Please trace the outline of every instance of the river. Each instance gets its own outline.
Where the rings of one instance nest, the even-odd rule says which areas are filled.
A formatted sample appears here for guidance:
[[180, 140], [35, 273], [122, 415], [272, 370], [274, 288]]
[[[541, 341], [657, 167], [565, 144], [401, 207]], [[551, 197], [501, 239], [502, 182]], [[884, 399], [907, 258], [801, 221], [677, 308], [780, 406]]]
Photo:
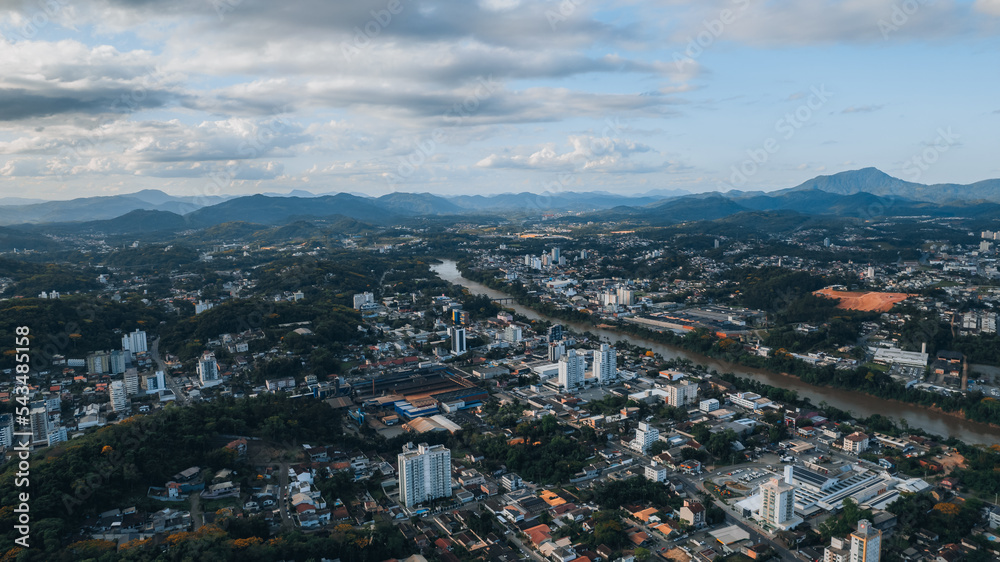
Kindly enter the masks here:
[[[528, 319], [545, 320], [562, 324], [579, 332], [588, 331], [614, 342], [623, 339], [639, 346], [650, 349], [666, 358], [685, 358], [719, 372], [729, 372], [774, 386], [794, 390], [799, 396], [808, 398], [815, 404], [822, 402], [862, 417], [878, 414], [887, 415], [897, 420], [904, 419], [912, 427], [918, 427], [932, 434], [955, 437], [969, 444], [993, 444], [1000, 441], [1000, 431], [986, 424], [976, 422], [913, 405], [840, 389], [810, 385], [795, 377], [749, 367], [709, 357], [640, 337], [600, 328], [587, 324], [577, 323], [542, 315], [531, 309], [517, 304], [505, 304]], [[510, 296], [462, 276], [453, 260], [445, 260], [440, 264], [432, 265], [431, 269], [443, 280], [466, 287], [473, 293], [487, 295], [493, 298], [504, 298]]]

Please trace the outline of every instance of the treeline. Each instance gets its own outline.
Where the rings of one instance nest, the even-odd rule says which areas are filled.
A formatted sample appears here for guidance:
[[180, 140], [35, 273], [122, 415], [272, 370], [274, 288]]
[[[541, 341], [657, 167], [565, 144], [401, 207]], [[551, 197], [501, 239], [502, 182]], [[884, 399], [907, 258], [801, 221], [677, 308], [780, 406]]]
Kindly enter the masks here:
[[[236, 334], [249, 330], [262, 329], [268, 337], [268, 341], [272, 346], [286, 336], [290, 339], [289, 346], [295, 346], [298, 337], [302, 338], [296, 351], [307, 351], [314, 346], [325, 347], [352, 341], [359, 337], [360, 314], [351, 308], [326, 299], [303, 300], [296, 302], [282, 301], [278, 302], [262, 299], [241, 299], [227, 301], [200, 314], [176, 320], [161, 330], [162, 346], [182, 360], [192, 359], [204, 351], [206, 343], [224, 333]], [[290, 323], [309, 322], [307, 328], [314, 333], [310, 336], [290, 335], [294, 327], [280, 327]]]
[[70, 265], [53, 263], [35, 263], [17, 259], [6, 259], [0, 259], [0, 275], [13, 279], [14, 283], [4, 289], [4, 296], [11, 296], [36, 297], [42, 292], [50, 292], [55, 291], [66, 294], [77, 291], [84, 292], [92, 291], [100, 288], [101, 284], [97, 280], [98, 272], [90, 267], [78, 267]]
[[135, 248], [123, 248], [109, 253], [104, 260], [105, 265], [120, 268], [126, 268], [133, 272], [161, 272], [175, 270], [187, 265], [198, 263], [199, 255], [196, 250], [188, 246], [178, 244], [176, 245], [145, 245]]
[[245, 519], [222, 515], [213, 523], [191, 532], [180, 532], [168, 535], [162, 543], [155, 543], [151, 539], [130, 541], [119, 548], [114, 542], [102, 540], [85, 540], [77, 541], [55, 550], [12, 548], [4, 554], [4, 560], [17, 560], [21, 562], [70, 562], [78, 560], [97, 562], [186, 562], [194, 560], [205, 560], [235, 562], [270, 562], [276, 560], [319, 560], [328, 558], [331, 553], [344, 562], [369, 562], [373, 560], [401, 559], [413, 553], [412, 546], [392, 523], [379, 523], [370, 529], [358, 530], [350, 525], [337, 525], [329, 532], [306, 534], [295, 531], [269, 538], [268, 525], [258, 516]]
[[[158, 307], [148, 306], [135, 299], [116, 303], [108, 298], [94, 298], [90, 296], [66, 296], [59, 299], [18, 299], [3, 301], [0, 305], [0, 341], [14, 342], [14, 329], [18, 326], [26, 326], [30, 329], [32, 366], [36, 369], [43, 370], [50, 367], [54, 355], [82, 359], [89, 351], [116, 349], [121, 348], [121, 334], [139, 329], [150, 330], [157, 326], [165, 315]], [[0, 357], [0, 368], [11, 368], [15, 365], [12, 346]]]

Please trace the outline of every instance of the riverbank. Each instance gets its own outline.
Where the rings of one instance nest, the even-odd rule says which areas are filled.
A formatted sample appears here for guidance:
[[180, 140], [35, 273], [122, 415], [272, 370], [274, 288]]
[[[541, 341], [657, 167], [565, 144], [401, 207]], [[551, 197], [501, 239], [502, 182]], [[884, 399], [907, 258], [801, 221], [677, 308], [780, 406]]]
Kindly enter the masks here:
[[[710, 356], [693, 346], [685, 346], [680, 336], [666, 335], [656, 332], [638, 333], [636, 329], [624, 330], [619, 328], [603, 329], [594, 320], [590, 315], [563, 316], [551, 313], [551, 307], [535, 307], [521, 295], [480, 283], [463, 275], [454, 261], [446, 260], [442, 265], [434, 267], [434, 271], [444, 279], [496, 298], [514, 297], [523, 302], [515, 307], [523, 314], [537, 319], [564, 323], [580, 331], [592, 331], [612, 341], [618, 339], [639, 340], [665, 357], [684, 357], [696, 363], [708, 365], [720, 372], [728, 372], [772, 385], [791, 389], [819, 404], [825, 402], [839, 409], [852, 412], [862, 417], [878, 414], [896, 416], [912, 427], [918, 427], [931, 434], [953, 436], [969, 443], [995, 443], [1000, 433], [997, 425], [970, 419], [957, 410], [948, 411], [933, 403], [923, 404], [898, 399], [893, 396], [880, 396], [863, 391], [856, 387], [841, 387], [814, 383], [792, 373], [793, 369], [768, 367], [759, 363], [759, 358], [748, 364], [726, 354]], [[801, 365], [787, 364], [800, 369]], [[699, 344], [705, 341], [698, 337]]]

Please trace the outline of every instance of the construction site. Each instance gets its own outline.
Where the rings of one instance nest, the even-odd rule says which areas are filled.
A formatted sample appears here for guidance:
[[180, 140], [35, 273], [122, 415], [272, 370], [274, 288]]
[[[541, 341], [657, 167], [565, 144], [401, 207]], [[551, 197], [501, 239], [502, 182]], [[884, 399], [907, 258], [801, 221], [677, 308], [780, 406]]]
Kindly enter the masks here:
[[868, 292], [857, 292], [839, 291], [828, 287], [814, 292], [815, 295], [834, 299], [839, 301], [838, 308], [850, 310], [873, 312], [888, 312], [896, 304], [914, 295], [904, 293]]

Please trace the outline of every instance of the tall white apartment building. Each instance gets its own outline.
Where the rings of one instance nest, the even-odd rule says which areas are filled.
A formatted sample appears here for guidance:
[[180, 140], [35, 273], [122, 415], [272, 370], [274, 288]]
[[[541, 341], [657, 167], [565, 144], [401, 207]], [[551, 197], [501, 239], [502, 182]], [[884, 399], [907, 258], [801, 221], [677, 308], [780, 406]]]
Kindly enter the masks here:
[[197, 373], [201, 382], [202, 386], [210, 386], [216, 384], [221, 380], [217, 361], [214, 353], [205, 351], [199, 360], [197, 367]]
[[659, 439], [659, 430], [645, 422], [639, 422], [633, 443], [633, 448], [640, 451], [644, 454], [648, 452], [651, 445]]
[[503, 334], [502, 339], [506, 342], [515, 344], [520, 342], [523, 338], [523, 332], [521, 328], [512, 324], [505, 328]]
[[137, 329], [134, 332], [127, 334], [122, 337], [122, 350], [129, 352], [134, 355], [134, 354], [148, 351], [147, 342], [147, 336], [145, 332]]
[[586, 364], [585, 356], [573, 349], [569, 349], [558, 361], [558, 385], [567, 391], [582, 386], [584, 379]]
[[616, 289], [617, 303], [621, 306], [632, 306], [634, 303], [634, 293], [632, 290], [625, 287], [619, 287]]
[[451, 496], [451, 451], [442, 445], [430, 446], [424, 442], [415, 447], [412, 442], [403, 447], [403, 452], [398, 454], [398, 463], [400, 502], [408, 507], [412, 507], [423, 502], [438, 498]]
[[114, 412], [118, 413], [123, 412], [127, 409], [127, 399], [125, 386], [123, 381], [117, 380], [110, 383], [110, 404]]
[[134, 367], [126, 370], [123, 377], [123, 381], [127, 397], [128, 396], [132, 396], [138, 394], [139, 388], [139, 376], [137, 371]]
[[795, 486], [787, 483], [778, 478], [773, 478], [760, 487], [762, 498], [762, 505], [760, 515], [766, 525], [784, 530], [792, 529], [803, 520], [794, 513]]
[[466, 331], [464, 327], [454, 326], [448, 328], [448, 332], [451, 339], [451, 352], [455, 355], [461, 355], [467, 352], [467, 348]]
[[607, 384], [615, 380], [618, 374], [617, 365], [617, 351], [608, 344], [602, 344], [600, 349], [594, 351], [594, 355], [593, 370], [595, 377], [601, 385]]
[[879, 562], [881, 549], [881, 531], [873, 527], [870, 521], [864, 519], [859, 521], [857, 530], [851, 534], [850, 562]]

